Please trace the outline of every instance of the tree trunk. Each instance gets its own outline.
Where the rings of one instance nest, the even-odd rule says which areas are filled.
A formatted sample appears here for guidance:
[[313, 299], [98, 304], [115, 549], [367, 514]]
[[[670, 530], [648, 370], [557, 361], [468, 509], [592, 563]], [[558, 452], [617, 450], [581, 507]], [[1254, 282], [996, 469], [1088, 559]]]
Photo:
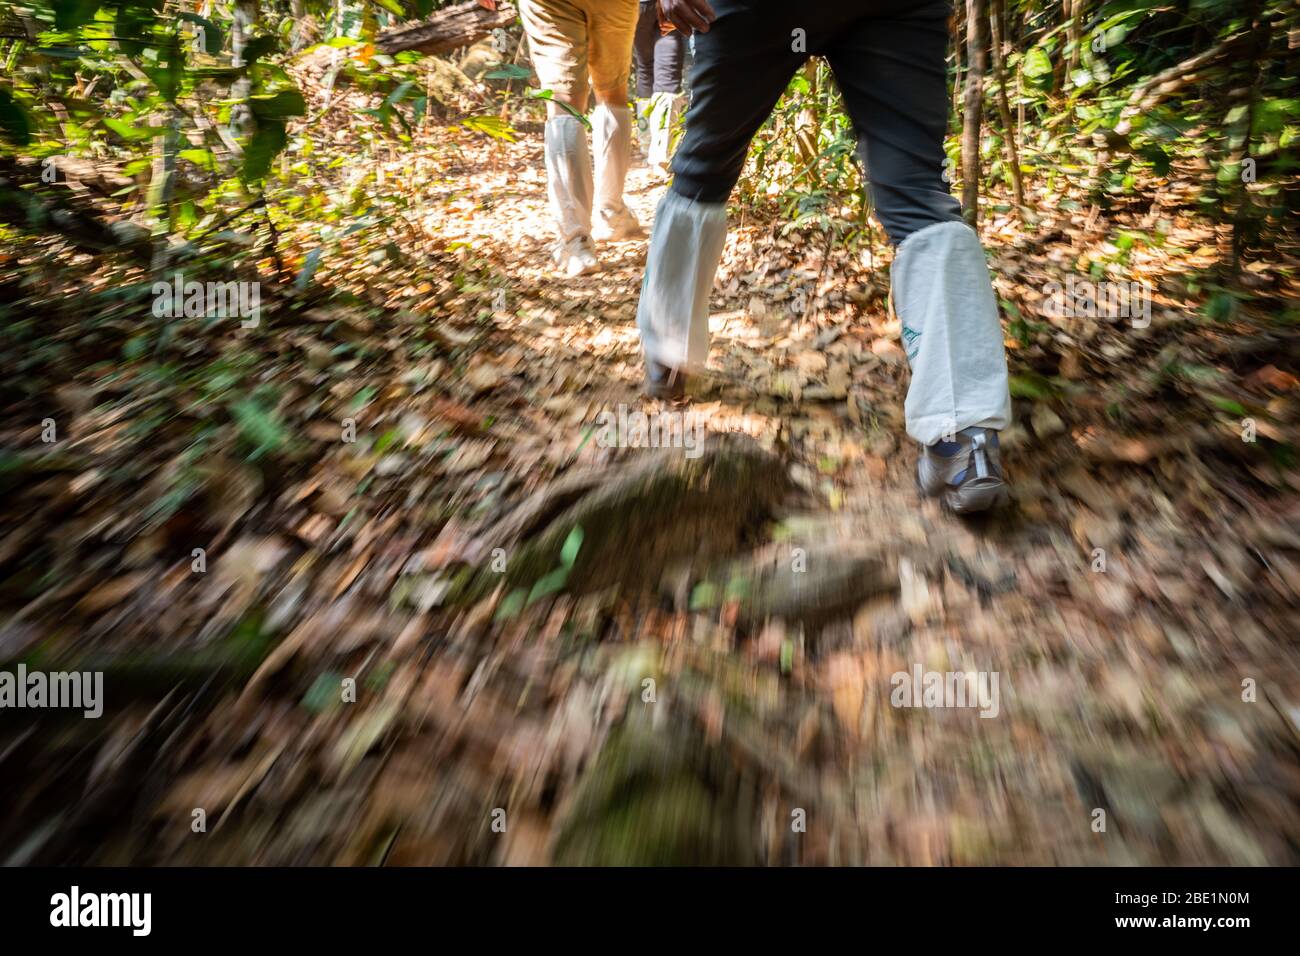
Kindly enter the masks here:
[[966, 44], [967, 62], [962, 143], [962, 201], [964, 217], [972, 227], [977, 226], [980, 168], [980, 139], [985, 61], [982, 24], [984, 19], [984, 0], [967, 0]]
[[818, 78], [818, 60], [810, 57], [805, 64], [804, 71], [809, 88], [796, 119], [795, 141], [802, 168], [808, 172], [810, 182], [816, 184], [818, 180], [818, 166], [820, 123], [818, 104], [819, 89]]
[[419, 23], [407, 24], [380, 32], [376, 40], [376, 47], [382, 53], [391, 54], [408, 50], [415, 50], [425, 54], [440, 54], [471, 45], [491, 33], [494, 29], [508, 27], [515, 22], [517, 14], [511, 3], [500, 2], [496, 10], [488, 10], [472, 0], [439, 11]]
[[173, 104], [168, 104], [163, 111], [155, 115], [154, 125], [165, 128], [164, 134], [156, 138], [150, 178], [148, 201], [151, 216], [155, 219], [155, 241], [151, 268], [155, 275], [160, 275], [168, 267], [169, 255], [168, 237], [173, 227], [172, 208], [177, 155], [180, 147], [180, 110]]
[[1250, 33], [1250, 46], [1245, 62], [1246, 108], [1240, 141], [1230, 154], [1229, 163], [1236, 172], [1236, 181], [1233, 187], [1236, 201], [1232, 219], [1231, 244], [1231, 269], [1234, 277], [1240, 277], [1242, 254], [1246, 239], [1245, 233], [1251, 214], [1253, 205], [1248, 181], [1254, 181], [1254, 175], [1247, 181], [1244, 162], [1250, 157], [1253, 126], [1258, 109], [1259, 97], [1259, 84], [1253, 80], [1258, 76], [1258, 59], [1268, 47], [1270, 24], [1260, 19], [1261, 0], [1254, 0], [1249, 13]]
[[1012, 117], [1007, 94], [1007, 77], [1003, 52], [1003, 24], [1004, 0], [993, 0], [990, 18], [991, 36], [990, 44], [993, 74], [998, 87], [998, 104], [1007, 154], [1006, 159], [1010, 169], [1014, 201], [1019, 210], [1024, 207], [1024, 188], [1016, 137], [1017, 133]]
[[1084, 0], [1064, 0], [1063, 7], [1063, 13], [1066, 18], [1066, 30], [1068, 50], [1066, 61], [1066, 87], [1071, 85], [1073, 72], [1079, 68], [1081, 61], [1082, 27]]
[[952, 50], [953, 64], [952, 100], [950, 118], [958, 116], [960, 112], [960, 92], [962, 87], [964, 35], [963, 27], [964, 19], [955, 15], [952, 19], [953, 51]]
[[[232, 66], [241, 67], [246, 65], [243, 55], [245, 47], [252, 38], [259, 15], [258, 0], [237, 0], [235, 7], [231, 32]], [[245, 75], [234, 82], [231, 88], [231, 99], [238, 101], [231, 109], [230, 115], [231, 121], [230, 130], [234, 137], [246, 137], [252, 133], [252, 120], [251, 111], [245, 102], [251, 93], [251, 82]]]

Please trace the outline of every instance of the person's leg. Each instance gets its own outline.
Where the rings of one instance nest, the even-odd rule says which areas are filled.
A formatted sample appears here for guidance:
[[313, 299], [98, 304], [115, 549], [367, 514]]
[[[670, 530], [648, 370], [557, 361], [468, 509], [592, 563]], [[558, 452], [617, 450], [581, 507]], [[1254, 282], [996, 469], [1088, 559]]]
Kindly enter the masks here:
[[681, 85], [682, 70], [687, 40], [679, 31], [675, 30], [658, 38], [654, 48], [653, 93], [649, 119], [651, 142], [647, 160], [653, 165], [666, 167], [671, 151], [671, 141], [680, 113], [682, 104]]
[[641, 0], [639, 10], [634, 43], [634, 53], [636, 72], [636, 95], [638, 99], [648, 99], [654, 92], [656, 65], [656, 48], [660, 35], [657, 12], [657, 0]]
[[749, 144], [807, 55], [793, 50], [790, 29], [800, 28], [793, 14], [777, 11], [761, 13], [746, 3], [714, 4], [719, 14], [708, 33], [696, 34], [692, 103], [685, 120], [686, 131], [671, 164], [675, 179], [657, 208], [638, 311], [638, 324], [647, 363], [647, 379], [652, 394], [672, 394], [683, 373], [704, 366], [708, 352], [708, 300], [725, 240], [726, 220], [725, 204], [742, 170]]
[[950, 7], [944, 0], [888, 0], [874, 5], [839, 35], [826, 52], [858, 132], [877, 215], [897, 249], [891, 270], [892, 296], [913, 376], [904, 407], [908, 434], [924, 446], [920, 479], [927, 493], [942, 493], [955, 511], [980, 510], [1005, 497], [994, 432], [1010, 424], [1010, 405], [1006, 362], [996, 300], [978, 235], [961, 219], [961, 209], [942, 177], [948, 100], [945, 65]]
[[[573, 276], [593, 272], [601, 268], [591, 244], [592, 176], [586, 129], [580, 120], [555, 102], [550, 102], [544, 136], [544, 147], [549, 199], [560, 239], [555, 258], [561, 271]], [[587, 28], [583, 14], [570, 0], [521, 0], [520, 13], [528, 39], [531, 57], [542, 88], [551, 91], [554, 100], [566, 103], [580, 113], [584, 111], [588, 97]]]
[[656, 64], [656, 46], [660, 35], [657, 11], [657, 0], [641, 0], [634, 44], [636, 103], [635, 117], [639, 147], [643, 155], [648, 153], [651, 141], [649, 119], [652, 106]]
[[632, 116], [627, 97], [631, 54], [640, 9], [637, 0], [583, 0], [588, 19], [590, 76], [597, 103], [591, 117], [595, 160], [596, 221], [595, 232], [597, 238], [627, 239], [644, 237], [644, 233], [623, 200], [624, 185], [631, 158]]

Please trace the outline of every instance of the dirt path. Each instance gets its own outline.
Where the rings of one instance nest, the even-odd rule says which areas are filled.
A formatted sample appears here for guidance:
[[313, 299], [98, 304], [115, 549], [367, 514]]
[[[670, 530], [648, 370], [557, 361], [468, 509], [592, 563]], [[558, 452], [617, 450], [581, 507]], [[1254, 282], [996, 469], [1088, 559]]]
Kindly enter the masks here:
[[[373, 387], [358, 447], [323, 443], [337, 413], [314, 412], [322, 450], [304, 478], [255, 492], [271, 499], [257, 523], [231, 525], [213, 582], [176, 584], [168, 625], [256, 620], [283, 637], [251, 678], [211, 699], [176, 697], [133, 709], [113, 733], [119, 783], [94, 786], [72, 817], [97, 837], [96, 862], [423, 863], [670, 862], [906, 864], [1295, 864], [1300, 856], [1300, 690], [1295, 639], [1300, 560], [1294, 497], [1269, 491], [1223, 427], [1167, 395], [1137, 396], [1121, 430], [1113, 426], [1104, 382], [1017, 399], [1018, 424], [1005, 445], [1017, 506], [992, 520], [965, 524], [916, 499], [911, 477], [915, 453], [901, 430], [906, 366], [883, 302], [886, 257], [843, 252], [761, 222], [733, 228], [713, 304], [714, 369], [688, 408], [711, 431], [742, 432], [777, 459], [791, 483], [771, 521], [743, 529], [745, 559], [767, 593], [825, 587], [850, 597], [830, 618], [746, 621], [743, 600], [688, 561], [666, 581], [589, 592], [533, 590], [531, 602], [513, 606], [505, 586], [465, 607], [448, 598], [492, 556], [482, 534], [533, 493], [590, 468], [610, 469], [660, 452], [598, 447], [591, 424], [606, 409], [664, 410], [636, 396], [641, 371], [634, 317], [645, 243], [604, 249], [605, 273], [574, 281], [551, 278], [539, 143], [533, 138], [480, 151], [427, 187], [424, 228], [441, 281], [376, 272], [414, 312], [378, 329], [334, 306], [319, 317], [322, 338], [341, 328], [404, 343], [350, 372], [339, 397]], [[895, 707], [895, 675], [916, 670], [997, 679], [994, 707]], [[1088, 363], [1114, 341], [1150, 362], [1182, 334], [1171, 320], [1134, 345], [1111, 334], [1077, 345]], [[1006, 242], [995, 224], [987, 238], [1005, 278], [1041, 265], [1041, 246]], [[663, 182], [637, 165], [628, 192], [636, 213], [648, 225]], [[126, 779], [144, 779], [132, 796], [131, 827], [102, 819]], [[1034, 382], [1044, 343], [1035, 340], [1012, 357], [1019, 380]], [[205, 812], [207, 832], [190, 827], [195, 808]]]
[[[1251, 506], [1220, 513], [1210, 525], [1167, 497], [1198, 481], [1200, 464], [1178, 465], [1179, 456], [1082, 452], [1092, 424], [1084, 410], [1018, 403], [1030, 427], [1016, 427], [1006, 452], [1019, 497], [1016, 510], [987, 522], [962, 523], [917, 500], [911, 477], [916, 455], [901, 430], [902, 360], [886, 317], [812, 320], [781, 309], [783, 292], [820, 274], [817, 255], [781, 259], [763, 241], [774, 232], [752, 228], [732, 235], [714, 303], [712, 363], [722, 379], [692, 405], [714, 430], [745, 430], [782, 450], [796, 480], [818, 504], [780, 526], [766, 552], [776, 565], [793, 565], [799, 549], [829, 563], [844, 551], [880, 553], [899, 574], [897, 591], [822, 629], [813, 640], [776, 623], [744, 639], [696, 620], [693, 641], [719, 653], [697, 664], [708, 683], [700, 717], [720, 744], [743, 751], [756, 776], [772, 775], [754, 808], [765, 832], [759, 858], [770, 861], [896, 863], [1294, 863], [1300, 820], [1295, 811], [1298, 712], [1293, 601], [1269, 557], [1295, 547], [1294, 524]], [[641, 264], [639, 243], [618, 250], [577, 349], [624, 383], [639, 373], [631, 315]], [[1002, 711], [991, 720], [967, 711], [897, 709], [890, 704], [892, 674], [922, 670], [998, 673]], [[660, 186], [636, 172], [631, 189], [638, 214], [648, 224]], [[725, 674], [739, 667], [750, 691], [727, 700]], [[808, 812], [808, 834], [788, 833], [797, 806]], [[882, 281], [855, 268], [859, 289]], [[527, 264], [506, 259], [509, 274], [527, 274]], [[1258, 689], [1254, 702], [1242, 701], [1246, 679]], [[786, 673], [762, 694], [763, 679]]]

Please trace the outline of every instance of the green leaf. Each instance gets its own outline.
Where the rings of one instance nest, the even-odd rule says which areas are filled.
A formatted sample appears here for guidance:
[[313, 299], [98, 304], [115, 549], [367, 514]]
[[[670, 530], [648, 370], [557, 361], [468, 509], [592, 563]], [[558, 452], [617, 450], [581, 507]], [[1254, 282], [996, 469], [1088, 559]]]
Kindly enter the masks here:
[[110, 130], [121, 138], [130, 142], [137, 142], [149, 139], [158, 131], [153, 128], [133, 126], [116, 118], [106, 117], [101, 122]]
[[532, 75], [530, 70], [516, 64], [504, 64], [499, 67], [489, 71], [482, 75], [487, 79], [504, 79], [508, 80], [523, 79], [527, 79]]
[[31, 142], [31, 123], [26, 113], [8, 89], [0, 88], [0, 133], [5, 139], [18, 146], [24, 146]]
[[245, 46], [241, 54], [247, 66], [260, 59], [278, 51], [278, 41], [273, 35], [261, 35], [250, 40]]
[[349, 405], [349, 410], [355, 413], [365, 408], [379, 391], [377, 387], [372, 385], [367, 385], [358, 391], [353, 397]]
[[94, 17], [100, 5], [99, 0], [54, 0], [55, 23], [56, 29], [63, 31], [69, 31], [91, 21]]
[[469, 129], [486, 134], [496, 139], [514, 142], [516, 138], [514, 130], [503, 120], [497, 116], [484, 115], [468, 117], [462, 120], [460, 124]]
[[749, 595], [751, 591], [751, 582], [746, 578], [742, 576], [737, 576], [730, 579], [727, 584], [724, 594], [724, 599], [728, 601], [738, 601], [746, 599]]
[[341, 704], [342, 699], [341, 690], [344, 675], [335, 672], [327, 671], [319, 675], [307, 691], [301, 701], [301, 705], [309, 711], [315, 714], [321, 714]]
[[701, 581], [694, 588], [689, 600], [689, 610], [694, 611], [707, 610], [716, 607], [719, 602], [718, 587], [709, 581]]
[[259, 118], [257, 128], [245, 149], [243, 165], [240, 176], [246, 182], [254, 182], [265, 178], [270, 171], [273, 160], [286, 146], [289, 141], [284, 122]]
[[401, 430], [397, 427], [393, 427], [382, 434], [376, 441], [373, 450], [377, 454], [381, 454], [386, 451], [402, 438]]
[[385, 101], [388, 106], [393, 106], [400, 102], [411, 89], [416, 85], [414, 81], [406, 81], [401, 84], [389, 94]]
[[1210, 403], [1221, 410], [1229, 413], [1233, 415], [1244, 417], [1249, 415], [1249, 411], [1245, 407], [1235, 400], [1219, 395], [1208, 395], [1207, 398]]
[[120, 38], [117, 42], [120, 49], [128, 54], [140, 55], [150, 44], [141, 38], [146, 37], [151, 33], [158, 19], [152, 0], [135, 0], [115, 0], [116, 15], [114, 26], [114, 35]]
[[264, 119], [281, 120], [291, 117], [306, 115], [306, 102], [301, 91], [294, 89], [285, 89], [272, 94], [249, 97], [248, 104], [255, 117], [260, 121]]
[[302, 267], [294, 282], [295, 287], [300, 290], [305, 290], [309, 285], [319, 265], [323, 251], [322, 247], [317, 247], [308, 252], [304, 259]]
[[1037, 400], [1047, 400], [1052, 398], [1056, 391], [1050, 381], [1043, 376], [1031, 373], [1013, 375], [1009, 376], [1009, 391], [1013, 397]]
[[231, 412], [239, 427], [241, 437], [253, 447], [249, 459], [256, 459], [268, 451], [273, 451], [282, 447], [288, 443], [288, 434], [282, 424], [274, 415], [255, 400], [250, 398], [231, 405]]
[[1024, 58], [1022, 68], [1025, 75], [1031, 78], [1036, 78], [1051, 74], [1052, 70], [1051, 59], [1042, 47], [1036, 46], [1028, 51]]
[[581, 526], [575, 526], [566, 538], [561, 551], [561, 562], [564, 567], [569, 568], [573, 567], [585, 536]]
[[555, 99], [554, 94], [552, 90], [547, 89], [535, 91], [530, 94], [531, 98], [544, 100], [553, 102], [580, 121], [587, 129], [591, 130], [591, 124], [589, 119], [581, 112], [571, 105], [562, 100]]
[[538, 600], [562, 590], [566, 582], [569, 570], [566, 566], [554, 570], [535, 583], [528, 595], [527, 603], [531, 605]]
[[178, 156], [180, 158], [205, 168], [211, 168], [214, 164], [215, 160], [211, 150], [203, 148], [190, 148], [179, 151]]
[[524, 606], [528, 596], [527, 592], [521, 588], [513, 591], [504, 598], [495, 611], [494, 620], [499, 621], [512, 619], [518, 616]]
[[1224, 291], [1219, 291], [1212, 294], [1203, 306], [1202, 311], [1207, 318], [1217, 322], [1226, 322], [1233, 319], [1237, 311], [1237, 299], [1231, 293]]
[[159, 60], [163, 66], [156, 68], [146, 68], [145, 72], [153, 81], [164, 98], [173, 103], [181, 90], [184, 79], [184, 64], [185, 56], [177, 37], [171, 36], [161, 50]]

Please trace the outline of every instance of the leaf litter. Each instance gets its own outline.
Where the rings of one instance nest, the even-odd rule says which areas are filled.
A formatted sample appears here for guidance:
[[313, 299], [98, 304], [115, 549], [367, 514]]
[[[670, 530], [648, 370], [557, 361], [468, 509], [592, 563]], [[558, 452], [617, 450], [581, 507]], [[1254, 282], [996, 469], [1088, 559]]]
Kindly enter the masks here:
[[[1187, 282], [1214, 238], [1171, 202], [1166, 243], [1140, 249], [1131, 265], [1157, 288], [1150, 326], [1044, 316], [1042, 286], [1114, 255], [1103, 226], [1049, 210], [1032, 234], [996, 217], [983, 230], [1008, 326], [1017, 423], [1003, 436], [1016, 505], [989, 521], [965, 525], [916, 498], [901, 411], [908, 370], [885, 297], [888, 253], [857, 255], [749, 213], [731, 232], [712, 303], [713, 351], [690, 408], [713, 438], [698, 464], [670, 451], [601, 448], [593, 423], [605, 409], [667, 410], [640, 398], [635, 310], [645, 246], [626, 242], [602, 249], [606, 272], [570, 281], [546, 273], [548, 224], [538, 136], [497, 143], [452, 126], [381, 167], [412, 202], [377, 250], [360, 244], [323, 259], [306, 288], [276, 287], [259, 330], [195, 329], [169, 344], [164, 377], [132, 347], [133, 317], [53, 290], [107, 281], [84, 256], [47, 277], [48, 345], [22, 358], [7, 351], [0, 647], [8, 659], [105, 672], [109, 703], [102, 721], [5, 730], [0, 756], [7, 784], [0, 854], [43, 863], [370, 864], [720, 863], [841, 864], [1288, 864], [1300, 845], [1300, 701], [1295, 614], [1300, 583], [1295, 332], [1263, 304], [1211, 322]], [[892, 675], [923, 670], [998, 672], [1001, 715], [893, 707]], [[664, 181], [638, 165], [628, 187], [633, 210], [648, 223]], [[1279, 299], [1296, 293], [1292, 260], [1265, 276]], [[37, 423], [53, 414], [64, 438], [43, 446]], [[307, 228], [282, 243], [304, 259], [314, 244]], [[1259, 441], [1241, 441], [1244, 417], [1258, 421]], [[1111, 821], [1104, 835], [1089, 826], [1098, 807]]]

